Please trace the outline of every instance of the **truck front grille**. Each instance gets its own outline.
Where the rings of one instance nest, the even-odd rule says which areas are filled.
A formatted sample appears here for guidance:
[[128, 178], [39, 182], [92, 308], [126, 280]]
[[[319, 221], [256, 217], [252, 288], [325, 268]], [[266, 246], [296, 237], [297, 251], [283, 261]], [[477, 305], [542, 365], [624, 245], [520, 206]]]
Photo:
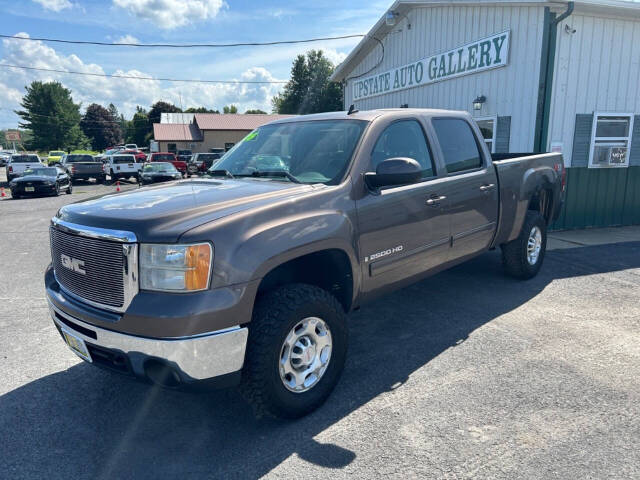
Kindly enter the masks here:
[[119, 308], [123, 307], [125, 300], [124, 270], [126, 262], [122, 243], [114, 242], [71, 234], [59, 230], [54, 227], [50, 227], [50, 233], [52, 261], [56, 278], [62, 287], [70, 293], [88, 301], [108, 307]]

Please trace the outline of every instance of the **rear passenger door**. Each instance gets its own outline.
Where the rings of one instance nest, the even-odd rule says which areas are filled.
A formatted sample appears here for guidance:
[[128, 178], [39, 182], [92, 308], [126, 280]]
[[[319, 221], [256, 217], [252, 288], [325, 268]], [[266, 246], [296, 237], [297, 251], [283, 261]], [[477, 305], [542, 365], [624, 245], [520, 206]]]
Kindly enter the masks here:
[[392, 122], [383, 129], [377, 139], [369, 158], [368, 171], [375, 171], [378, 164], [388, 158], [405, 157], [415, 159], [422, 167], [422, 180], [413, 184], [386, 187], [377, 192], [369, 192], [356, 202], [360, 235], [359, 243], [362, 256], [363, 292], [367, 294], [405, 279], [421, 274], [446, 261], [449, 247], [449, 223], [446, 213], [446, 199], [441, 192], [445, 178], [438, 178], [431, 150], [428, 145], [422, 123], [415, 119], [403, 119]]
[[469, 122], [462, 118], [445, 117], [432, 119], [431, 123], [439, 145], [440, 154], [447, 171], [446, 195], [448, 199], [448, 214], [451, 224], [451, 244], [450, 259], [455, 260], [484, 250], [489, 247], [496, 228], [499, 204], [496, 172], [490, 157], [485, 152]]

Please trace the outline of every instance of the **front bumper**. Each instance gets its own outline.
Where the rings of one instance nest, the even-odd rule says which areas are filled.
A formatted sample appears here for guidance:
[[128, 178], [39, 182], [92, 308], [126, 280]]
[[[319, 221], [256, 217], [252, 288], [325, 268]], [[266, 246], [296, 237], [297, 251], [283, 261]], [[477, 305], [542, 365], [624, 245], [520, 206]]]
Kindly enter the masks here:
[[55, 184], [50, 185], [46, 184], [41, 184], [31, 185], [28, 187], [33, 187], [34, 191], [27, 192], [25, 189], [26, 185], [21, 185], [19, 184], [15, 186], [10, 188], [12, 195], [31, 195], [46, 194], [50, 194], [54, 193], [56, 188]]
[[105, 329], [84, 322], [66, 313], [49, 302], [50, 315], [59, 331], [63, 329], [84, 340], [94, 364], [167, 387], [197, 386], [215, 378], [229, 380], [233, 383], [238, 380], [243, 365], [248, 332], [247, 328], [238, 326], [195, 336], [167, 339], [136, 336]]

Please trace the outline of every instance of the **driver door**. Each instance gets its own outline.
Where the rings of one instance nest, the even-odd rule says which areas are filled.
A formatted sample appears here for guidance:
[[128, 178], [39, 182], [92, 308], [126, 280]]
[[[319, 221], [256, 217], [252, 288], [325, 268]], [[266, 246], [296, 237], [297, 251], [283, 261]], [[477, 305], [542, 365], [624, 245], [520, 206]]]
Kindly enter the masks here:
[[388, 158], [407, 157], [415, 160], [423, 167], [422, 180], [413, 184], [381, 188], [379, 193], [371, 192], [356, 202], [360, 235], [359, 241], [360, 245], [363, 285], [363, 294], [368, 295], [378, 289], [421, 274], [447, 261], [450, 237], [450, 224], [446, 213], [448, 206], [447, 199], [443, 195], [445, 178], [438, 178], [432, 155], [422, 124], [417, 119], [403, 119], [392, 123], [385, 128], [378, 138], [371, 154], [369, 171], [375, 171], [378, 164]]

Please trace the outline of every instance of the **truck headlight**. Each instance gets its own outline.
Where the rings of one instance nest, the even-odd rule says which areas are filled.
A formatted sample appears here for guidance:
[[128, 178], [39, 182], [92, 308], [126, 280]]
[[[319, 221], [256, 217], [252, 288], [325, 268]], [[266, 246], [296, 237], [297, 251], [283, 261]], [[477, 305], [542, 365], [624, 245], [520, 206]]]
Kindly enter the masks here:
[[141, 244], [140, 253], [140, 289], [176, 292], [187, 292], [208, 289], [213, 255], [213, 249], [210, 243], [200, 243], [187, 245]]

